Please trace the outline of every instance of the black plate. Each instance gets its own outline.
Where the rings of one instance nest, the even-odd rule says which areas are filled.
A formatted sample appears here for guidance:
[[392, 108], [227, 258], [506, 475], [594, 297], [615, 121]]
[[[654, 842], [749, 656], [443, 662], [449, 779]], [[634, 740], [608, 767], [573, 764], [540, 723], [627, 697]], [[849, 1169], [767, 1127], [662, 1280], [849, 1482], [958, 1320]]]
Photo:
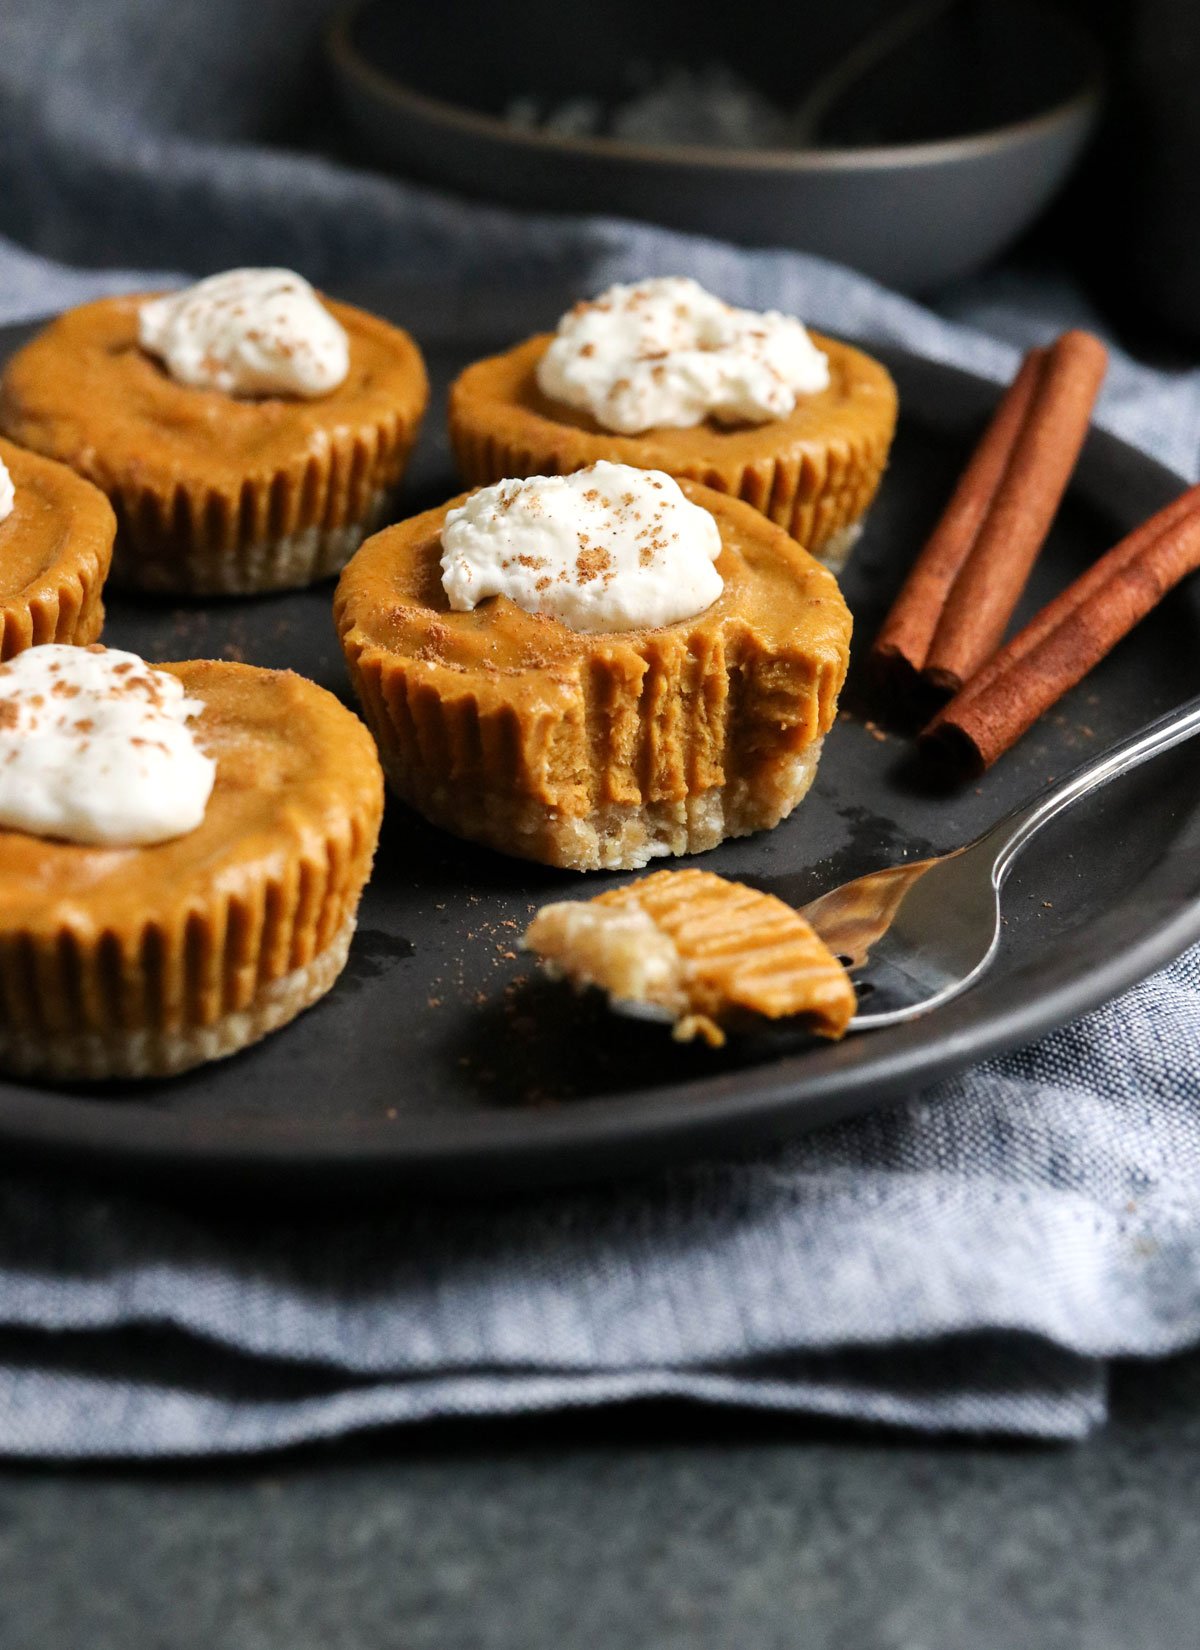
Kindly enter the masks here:
[[[826, 1046], [782, 1032], [714, 1052], [674, 1045], [662, 1029], [608, 1017], [597, 1003], [537, 981], [516, 942], [539, 901], [594, 892], [616, 881], [537, 868], [456, 842], [392, 803], [347, 972], [331, 995], [291, 1026], [235, 1058], [167, 1082], [84, 1090], [0, 1084], [0, 1138], [6, 1145], [124, 1170], [183, 1171], [193, 1187], [235, 1176], [264, 1185], [334, 1191], [400, 1182], [442, 1190], [622, 1174], [689, 1153], [741, 1148], [871, 1108], [1000, 1049], [1023, 1043], [1108, 998], [1200, 938], [1200, 811], [1194, 749], [1185, 745], [1119, 782], [1046, 831], [1021, 860], [1007, 890], [1005, 940], [992, 972], [975, 990], [920, 1022]], [[908, 746], [864, 721], [853, 670], [842, 716], [829, 738], [815, 791], [787, 825], [703, 856], [704, 866], [764, 885], [807, 868], [812, 893], [898, 858], [957, 846], [1082, 759], [1196, 691], [1200, 636], [1200, 588], [1180, 589], [984, 781], [950, 797], [930, 794], [911, 771]], [[859, 660], [915, 548], [939, 509], [995, 389], [960, 371], [891, 353], [904, 407], [893, 464], [844, 584], [857, 622]], [[160, 659], [212, 655], [296, 668], [343, 695], [348, 691], [325, 587], [298, 595], [178, 608], [112, 599], [106, 640]], [[1038, 605], [1121, 532], [1179, 491], [1179, 479], [1110, 436], [1095, 431], [1028, 598]], [[436, 395], [408, 494], [417, 509], [453, 487]], [[460, 363], [432, 361], [436, 380]]]

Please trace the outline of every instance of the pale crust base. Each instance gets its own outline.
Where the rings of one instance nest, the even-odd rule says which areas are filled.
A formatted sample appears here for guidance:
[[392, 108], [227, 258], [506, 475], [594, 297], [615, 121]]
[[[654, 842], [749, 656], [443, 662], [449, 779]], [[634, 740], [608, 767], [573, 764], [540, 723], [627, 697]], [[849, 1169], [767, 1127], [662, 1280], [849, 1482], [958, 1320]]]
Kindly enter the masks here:
[[433, 823], [460, 837], [478, 841], [507, 854], [579, 871], [640, 869], [655, 859], [707, 851], [727, 839], [771, 828], [790, 815], [814, 782], [822, 745], [819, 738], [790, 759], [755, 774], [752, 784], [745, 780], [675, 801], [604, 805], [585, 817], [568, 817], [535, 802], [495, 791], [451, 786], [431, 780], [427, 773], [403, 770], [383, 752], [381, 756], [392, 791]]
[[327, 945], [305, 965], [265, 986], [246, 1009], [226, 1013], [213, 1024], [167, 1032], [149, 1029], [43, 1035], [0, 1027], [0, 1069], [16, 1077], [60, 1081], [91, 1081], [119, 1078], [163, 1078], [231, 1055], [288, 1023], [329, 991], [344, 968], [358, 915], [353, 910]]
[[865, 515], [840, 529], [824, 542], [818, 550], [812, 552], [817, 560], [837, 576], [842, 572], [864, 529]]
[[375, 492], [365, 515], [360, 520], [331, 527], [313, 525], [277, 539], [260, 542], [230, 550], [192, 544], [169, 558], [153, 558], [118, 535], [112, 570], [113, 585], [157, 594], [216, 595], [242, 596], [300, 588], [339, 574], [364, 540], [392, 516], [396, 503], [395, 490]]

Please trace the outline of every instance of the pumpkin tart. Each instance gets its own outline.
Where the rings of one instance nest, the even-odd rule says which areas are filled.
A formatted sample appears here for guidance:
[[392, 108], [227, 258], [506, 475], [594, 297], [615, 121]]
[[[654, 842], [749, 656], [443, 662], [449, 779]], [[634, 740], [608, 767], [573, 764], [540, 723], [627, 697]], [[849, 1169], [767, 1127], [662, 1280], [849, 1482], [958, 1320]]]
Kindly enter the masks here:
[[165, 665], [204, 706], [195, 727], [200, 746], [216, 761], [216, 779], [201, 825], [186, 834], [148, 847], [95, 847], [0, 828], [0, 1068], [22, 1075], [61, 1079], [164, 1076], [231, 1053], [290, 1020], [329, 989], [344, 965], [382, 816], [382, 778], [368, 732], [332, 695], [297, 675], [228, 662], [197, 661]]
[[110, 505], [102, 493], [66, 467], [0, 439], [0, 457], [14, 483], [13, 509], [0, 523], [0, 662], [33, 645], [51, 642], [87, 644], [97, 640], [103, 624], [102, 588], [110, 567], [116, 523]]
[[857, 1007], [855, 990], [845, 969], [799, 912], [773, 896], [702, 870], [661, 872], [585, 901], [558, 902], [541, 908], [526, 933], [523, 944], [538, 955], [552, 975], [569, 979], [578, 987], [598, 986], [617, 1006], [673, 1022], [675, 1040], [701, 1039], [720, 1047], [730, 1026], [752, 1026], [756, 1020], [799, 1019], [818, 1035], [836, 1040], [843, 1035]]
[[385, 530], [365, 542], [340, 579], [334, 617], [358, 697], [395, 793], [440, 827], [508, 853], [576, 870], [635, 868], [658, 856], [707, 850], [725, 838], [773, 826], [790, 813], [811, 785], [847, 668], [851, 617], [834, 578], [784, 532], [748, 505], [684, 480], [682, 493], [715, 517], [723, 543], [716, 565], [725, 587], [700, 615], [658, 628], [598, 634], [577, 632], [547, 613], [528, 613], [504, 595], [488, 599], [469, 612], [451, 610], [441, 580], [442, 524], [461, 498]]
[[452, 385], [449, 404], [450, 434], [460, 471], [470, 486], [485, 485], [506, 477], [566, 473], [603, 460], [662, 470], [744, 500], [836, 570], [845, 559], [882, 478], [896, 423], [897, 395], [891, 376], [877, 360], [844, 343], [812, 332], [812, 341], [828, 358], [830, 382], [826, 390], [800, 396], [791, 415], [760, 424], [728, 426], [709, 420], [695, 427], [657, 429], [633, 436], [606, 430], [588, 412], [553, 401], [539, 387], [536, 369], [555, 335], [546, 333], [468, 367]]
[[360, 310], [330, 300], [327, 307], [349, 335], [349, 370], [342, 385], [315, 400], [284, 396], [244, 397], [179, 383], [138, 342], [138, 311], [152, 293], [103, 299], [64, 313], [12, 358], [0, 379], [0, 430], [26, 446], [69, 465], [108, 494], [119, 520], [113, 579], [126, 585], [157, 592], [240, 594], [304, 585], [339, 570], [365, 535], [388, 516], [429, 396], [426, 372], [417, 346], [404, 331]]

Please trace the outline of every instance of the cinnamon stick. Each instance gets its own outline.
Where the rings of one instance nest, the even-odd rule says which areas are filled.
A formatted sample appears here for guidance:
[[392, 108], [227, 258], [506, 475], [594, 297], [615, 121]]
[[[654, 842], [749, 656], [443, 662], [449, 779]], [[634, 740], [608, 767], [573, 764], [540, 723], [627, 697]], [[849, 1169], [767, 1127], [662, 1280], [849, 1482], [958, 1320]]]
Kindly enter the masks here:
[[922, 749], [970, 773], [980, 773], [1021, 738], [1037, 719], [1075, 685], [1187, 575], [1200, 569], [1200, 487], [1193, 487], [1119, 543], [1046, 607], [935, 717], [921, 735]]
[[1193, 486], [1122, 539], [1110, 552], [1100, 558], [1044, 608], [973, 676], [953, 702], [959, 709], [978, 696], [989, 691], [993, 683], [1035, 648], [1073, 612], [1105, 587], [1113, 576], [1141, 556], [1159, 536], [1200, 510], [1200, 486]]
[[997, 648], [1046, 537], [1080, 453], [1107, 362], [1107, 350], [1097, 338], [1080, 330], [1064, 333], [1050, 349], [1026, 417], [1017, 436], [1008, 463], [970, 551], [948, 595], [923, 668], [923, 677], [939, 692], [956, 693]]
[[1039, 385], [1047, 352], [1037, 347], [1026, 356], [1014, 380], [1005, 393], [973, 453], [943, 513], [907, 577], [875, 641], [870, 655], [877, 696], [892, 709], [914, 706], [921, 698], [919, 678], [949, 593], [972, 548], [1008, 466], [1018, 436], [1025, 423]]

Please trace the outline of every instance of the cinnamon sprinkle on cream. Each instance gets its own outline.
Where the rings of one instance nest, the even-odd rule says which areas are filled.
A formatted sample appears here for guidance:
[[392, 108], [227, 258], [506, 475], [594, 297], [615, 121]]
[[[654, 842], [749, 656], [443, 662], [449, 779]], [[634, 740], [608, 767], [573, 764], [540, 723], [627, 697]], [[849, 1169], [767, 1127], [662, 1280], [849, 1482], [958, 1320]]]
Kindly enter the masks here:
[[443, 585], [452, 608], [468, 612], [490, 597], [503, 594], [537, 618], [553, 618], [575, 630], [598, 632], [653, 627], [696, 616], [719, 596], [723, 582], [714, 564], [722, 546], [715, 518], [687, 498], [672, 477], [603, 461], [571, 475], [507, 480], [480, 490], [447, 515], [442, 534]]

